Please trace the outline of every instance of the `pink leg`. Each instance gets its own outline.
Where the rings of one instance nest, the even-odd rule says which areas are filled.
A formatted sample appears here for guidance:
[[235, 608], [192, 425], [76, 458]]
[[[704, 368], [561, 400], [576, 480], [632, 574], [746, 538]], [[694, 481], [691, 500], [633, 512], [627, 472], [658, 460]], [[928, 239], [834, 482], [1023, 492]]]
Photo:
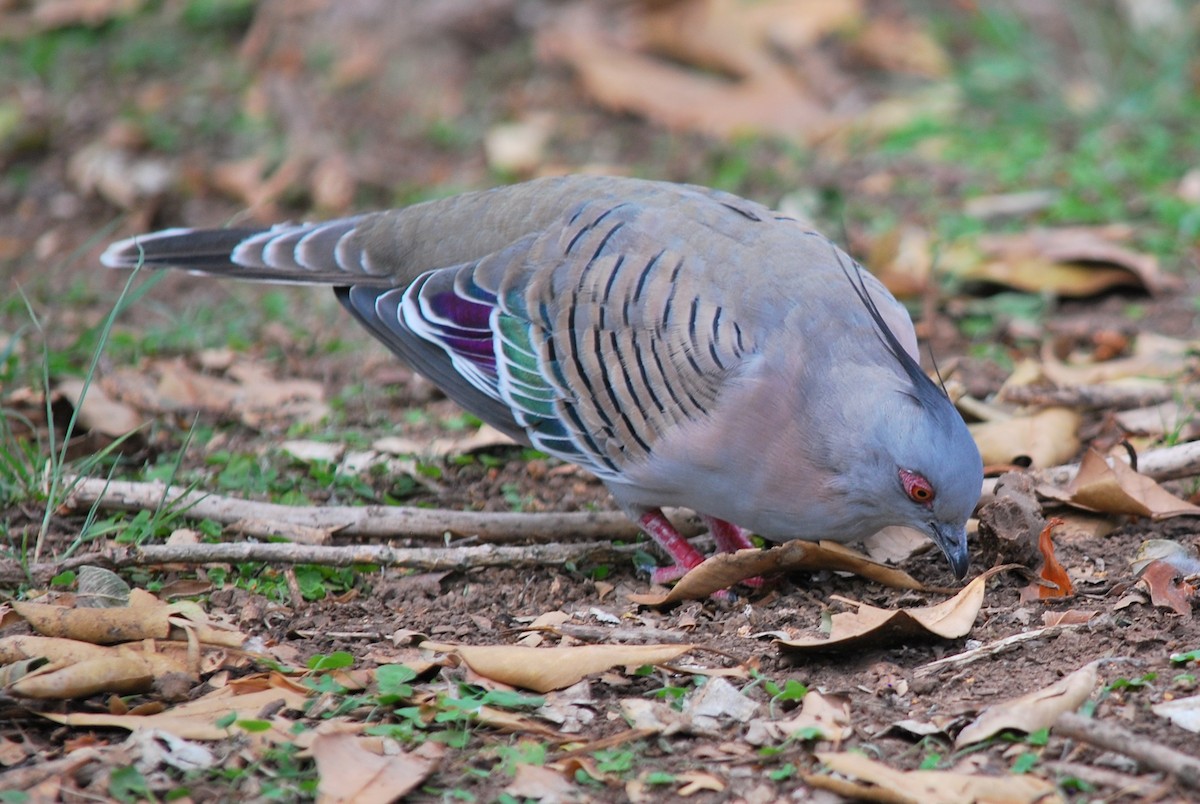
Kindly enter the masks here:
[[[757, 549], [750, 540], [748, 531], [730, 522], [706, 515], [701, 515], [713, 536], [719, 551], [724, 552], [734, 552], [744, 549]], [[751, 587], [757, 588], [764, 585], [764, 579], [756, 576], [744, 579], [741, 583]]]
[[640, 527], [648, 534], [664, 549], [674, 562], [674, 564], [657, 568], [653, 572], [651, 578], [654, 583], [667, 583], [678, 579], [688, 571], [701, 563], [705, 558], [683, 538], [658, 508], [643, 514], [638, 521]]
[[742, 549], [754, 549], [755, 545], [750, 541], [748, 531], [730, 522], [707, 515], [702, 515], [702, 519], [708, 527], [715, 540], [718, 550], [724, 552], [735, 552]]

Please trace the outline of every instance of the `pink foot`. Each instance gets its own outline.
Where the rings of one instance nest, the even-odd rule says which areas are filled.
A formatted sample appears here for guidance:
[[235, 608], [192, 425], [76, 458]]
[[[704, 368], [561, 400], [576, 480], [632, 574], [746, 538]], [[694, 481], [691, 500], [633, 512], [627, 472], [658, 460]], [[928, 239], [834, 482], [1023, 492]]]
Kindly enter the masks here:
[[638, 521], [641, 528], [654, 539], [673, 560], [674, 564], [654, 569], [651, 576], [653, 582], [662, 584], [676, 581], [689, 570], [702, 563], [704, 557], [684, 539], [662, 513], [660, 509], [654, 509], [644, 514]]
[[[724, 520], [706, 515], [701, 516], [708, 527], [716, 543], [718, 550], [722, 552], [734, 552], [744, 549], [757, 549], [749, 537], [749, 532], [739, 526]], [[763, 578], [757, 576], [744, 579], [740, 582], [753, 588], [762, 587], [765, 583]]]

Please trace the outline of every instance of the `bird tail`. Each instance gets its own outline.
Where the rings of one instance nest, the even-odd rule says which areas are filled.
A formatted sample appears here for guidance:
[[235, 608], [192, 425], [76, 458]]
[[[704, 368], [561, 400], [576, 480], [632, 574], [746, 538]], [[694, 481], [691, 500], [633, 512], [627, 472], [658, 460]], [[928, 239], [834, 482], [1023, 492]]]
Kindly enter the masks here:
[[392, 285], [392, 279], [364, 274], [361, 264], [345, 245], [345, 236], [353, 231], [358, 219], [350, 218], [319, 224], [282, 224], [267, 228], [190, 229], [174, 228], [113, 242], [101, 255], [100, 262], [110, 268], [176, 268], [194, 273], [268, 282], [334, 285]]

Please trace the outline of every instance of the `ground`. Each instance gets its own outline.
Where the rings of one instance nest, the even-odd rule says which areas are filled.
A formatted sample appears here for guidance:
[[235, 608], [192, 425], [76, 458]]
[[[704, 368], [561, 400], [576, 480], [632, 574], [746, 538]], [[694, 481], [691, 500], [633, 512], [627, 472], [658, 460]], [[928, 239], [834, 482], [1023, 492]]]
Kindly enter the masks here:
[[[1180, 10], [1169, 33], [1114, 10], [960, 7], [945, 18], [918, 5], [847, 5], [849, 18], [802, 50], [810, 117], [779, 122], [752, 93], [700, 95], [725, 114], [680, 120], [678, 108], [617, 92], [597, 65], [621, 64], [627, 42], [593, 56], [574, 35], [601, 4], [520, 2], [408, 4], [389, 14], [366, 0], [341, 6], [227, 2], [112, 3], [111, 16], [47, 24], [21, 3], [1, 11], [0, 153], [0, 268], [8, 282], [0, 315], [0, 526], [7, 536], [2, 591], [13, 601], [78, 591], [64, 561], [108, 563], [128, 545], [246, 540], [243, 530], [173, 511], [144, 515], [58, 506], [53, 480], [76, 473], [141, 481], [163, 480], [234, 498], [322, 506], [386, 503], [458, 511], [546, 513], [614, 510], [602, 486], [583, 471], [516, 446], [416, 448], [383, 469], [335, 472], [338, 462], [390, 435], [424, 445], [465, 436], [478, 425], [359, 330], [328, 293], [299, 288], [268, 289], [173, 274], [149, 286], [144, 278], [105, 331], [127, 276], [96, 267], [106, 241], [153, 228], [342, 215], [565, 170], [598, 170], [719, 186], [811, 218], [907, 300], [952, 392], [1023, 417], [996, 397], [1023, 362], [1091, 368], [1129, 357], [1185, 403], [1177, 429], [1136, 439], [1105, 405], [1080, 409], [1073, 450], [1042, 466], [1079, 460], [1088, 444], [1108, 449], [1128, 435], [1143, 452], [1189, 440], [1200, 222], [1200, 149], [1188, 134], [1200, 119], [1197, 15]], [[166, 595], [183, 583], [211, 616], [240, 630], [271, 659], [226, 666], [185, 687], [50, 703], [50, 711], [97, 713], [201, 700], [238, 678], [268, 672], [271, 662], [311, 670], [320, 705], [295, 722], [382, 723], [415, 760], [413, 800], [688, 797], [698, 801], [837, 800], [807, 778], [827, 767], [817, 752], [860, 751], [897, 769], [936, 768], [998, 779], [1045, 778], [1065, 800], [1189, 800], [1196, 787], [1083, 738], [1031, 729], [956, 748], [952, 738], [982, 709], [1037, 690], [1101, 659], [1085, 710], [1151, 744], [1200, 755], [1200, 738], [1150, 708], [1195, 694], [1199, 634], [1186, 581], [1176, 610], [1140, 591], [1130, 563], [1147, 538], [1200, 549], [1194, 516], [1153, 520], [1110, 513], [1102, 530], [1073, 525], [1056, 531], [1054, 553], [1076, 584], [1072, 597], [1023, 600], [1041, 559], [1028, 532], [974, 535], [971, 576], [1014, 557], [1028, 567], [995, 573], [966, 636], [888, 639], [839, 651], [792, 653], [777, 638], [819, 635], [853, 600], [891, 611], [934, 605], [948, 598], [826, 570], [769, 576], [765, 586], [659, 608], [630, 600], [651, 590], [644, 551], [596, 560], [430, 571], [255, 562], [124, 564], [124, 581]], [[144, 764], [119, 729], [52, 725], [9, 689], [0, 796], [151, 798], [184, 789], [192, 800], [313, 796], [316, 782], [341, 777], [315, 748], [265, 750], [245, 734], [215, 743], [226, 772]], [[424, 641], [474, 646], [528, 644], [531, 622], [555, 611], [540, 645], [695, 643], [685, 658], [589, 675], [586, 691], [550, 692], [538, 718], [526, 700], [487, 699], [521, 716], [508, 728], [458, 715], [504, 685], [419, 646]], [[669, 39], [661, 48], [706, 84], [662, 84], [662, 92], [712, 92], [710, 77], [771, 76], [749, 34], [701, 55]], [[720, 670], [759, 710], [648, 730], [628, 702], [653, 701], [683, 714]], [[143, 427], [117, 446], [102, 413], [81, 413], [63, 463], [56, 457], [77, 397], [63, 382], [87, 376]], [[817, 732], [752, 741], [749, 719], [786, 720], [800, 711], [798, 684], [846, 711]], [[417, 669], [407, 716], [377, 681], [337, 676], [347, 655], [351, 673], [404, 662]], [[1063, 611], [1092, 616], [973, 663], [928, 664], [1038, 628]], [[1012, 244], [1038, 227], [1097, 226], [1058, 257]], [[907, 556], [900, 566], [928, 588], [958, 587], [936, 549]], [[1116, 271], [1113, 281], [1087, 293], [1052, 271], [1056, 259]], [[46, 781], [28, 772], [85, 747], [102, 750], [96, 763]], [[1014, 213], [995, 213], [996, 200], [1033, 189], [1053, 196]], [[1152, 335], [1175, 339], [1163, 371], [1137, 351]], [[333, 445], [333, 463], [301, 458], [287, 441]], [[307, 407], [255, 408], [289, 383]], [[775, 59], [804, 16], [779, 10]], [[1035, 285], [998, 279], [1000, 265], [1025, 265]], [[648, 84], [666, 80], [656, 64], [631, 61]], [[1181, 499], [1196, 498], [1194, 479], [1166, 483]], [[420, 766], [420, 750], [447, 744], [434, 767]], [[958, 114], [941, 113], [939, 89], [955, 92]], [[882, 99], [908, 114], [883, 125]], [[30, 630], [7, 615], [0, 639]], [[524, 774], [545, 765], [566, 787]], [[756, 135], [721, 128], [736, 113]], [[982, 258], [989, 234], [1014, 238]], [[398, 536], [385, 541], [399, 549], [432, 543]], [[450, 547], [487, 542], [457, 533]], [[367, 540], [325, 533], [338, 546]]]

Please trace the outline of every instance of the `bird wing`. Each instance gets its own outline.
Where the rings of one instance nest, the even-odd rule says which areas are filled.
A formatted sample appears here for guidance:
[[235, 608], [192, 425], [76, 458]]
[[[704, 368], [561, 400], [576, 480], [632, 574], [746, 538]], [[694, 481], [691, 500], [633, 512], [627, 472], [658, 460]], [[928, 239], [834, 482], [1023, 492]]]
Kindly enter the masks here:
[[376, 337], [465, 408], [504, 431], [613, 480], [628, 463], [647, 459], [658, 439], [678, 425], [708, 417], [729, 376], [755, 347], [756, 336], [739, 323], [747, 248], [755, 249], [759, 223], [771, 223], [774, 213], [752, 202], [705, 188], [605, 177], [554, 178], [320, 224], [284, 224], [265, 230], [171, 230], [113, 244], [101, 259], [109, 266], [172, 265], [199, 272], [263, 280], [333, 285], [342, 304]]

